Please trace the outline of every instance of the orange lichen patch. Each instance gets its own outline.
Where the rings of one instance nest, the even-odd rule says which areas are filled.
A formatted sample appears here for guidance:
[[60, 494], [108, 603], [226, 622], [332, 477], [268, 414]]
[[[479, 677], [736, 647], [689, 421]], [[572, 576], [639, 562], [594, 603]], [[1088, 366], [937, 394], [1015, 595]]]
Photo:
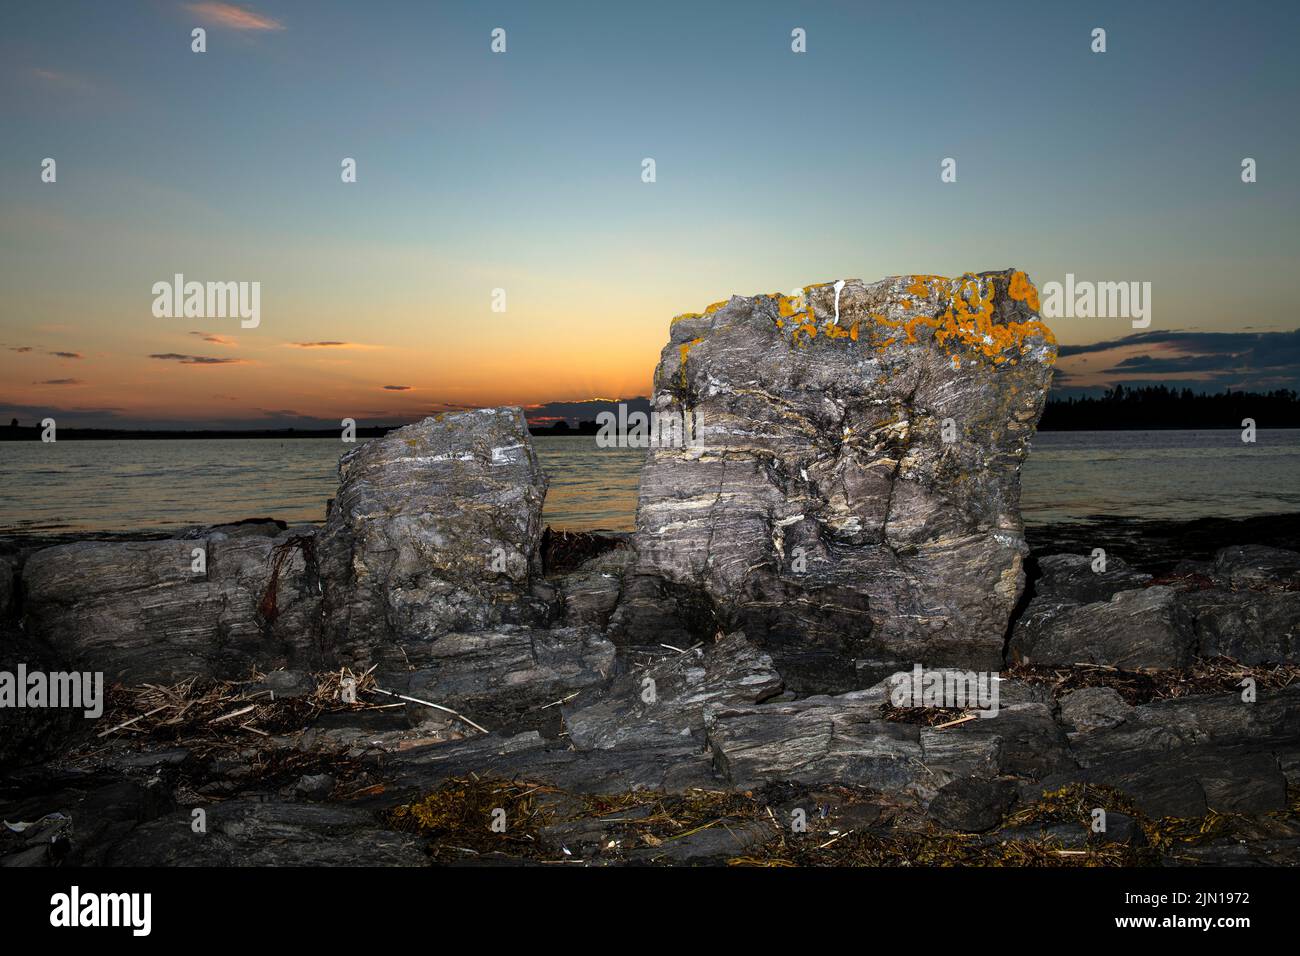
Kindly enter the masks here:
[[681, 365], [680, 370], [681, 383], [684, 388], [687, 384], [686, 363], [689, 352], [693, 346], [699, 344], [703, 339], [697, 337], [689, 342], [682, 344], [680, 348]]
[[922, 298], [928, 298], [932, 292], [931, 285], [937, 287], [950, 281], [947, 277], [932, 275], [918, 275], [910, 275], [911, 283], [905, 291], [915, 296]]
[[797, 345], [801, 344], [799, 341], [799, 336], [802, 332], [809, 340], [816, 338], [818, 333], [818, 329], [815, 323], [810, 321], [805, 321], [804, 323], [795, 328], [792, 334], [792, 342]]
[[788, 317], [794, 316], [800, 310], [796, 306], [799, 300], [790, 297], [785, 295], [777, 295], [779, 316]]
[[1025, 302], [1033, 311], [1038, 312], [1040, 308], [1039, 294], [1036, 288], [1023, 271], [1014, 271], [1009, 284], [1008, 294], [1013, 300]]
[[681, 321], [689, 319], [695, 319], [703, 317], [701, 313], [687, 312], [675, 316], [670, 322], [670, 327]]
[[[877, 313], [843, 324], [826, 313], [819, 324], [811, 293], [832, 283], [813, 283], [802, 288], [800, 295], [792, 296], [777, 292], [767, 295], [777, 305], [776, 329], [791, 331], [790, 344], [801, 348], [822, 333], [825, 339], [858, 341], [865, 328], [869, 344], [879, 352], [899, 342], [917, 343], [922, 329], [933, 330], [929, 340], [946, 348], [958, 369], [962, 359], [981, 355], [996, 366], [1016, 362], [1012, 355], [1029, 355], [1035, 343], [1027, 340], [1039, 337], [1049, 345], [1057, 344], [1053, 333], [1042, 321], [1005, 322], [995, 306], [1002, 294], [1038, 309], [1038, 292], [1022, 271], [1010, 274], [967, 274], [954, 278], [931, 275], [902, 276], [908, 295], [899, 297], [889, 310], [899, 318]], [[728, 300], [712, 304], [702, 313], [685, 313], [674, 318], [673, 322], [710, 315], [727, 305]], [[690, 348], [701, 340], [695, 339], [681, 347], [683, 385], [686, 379], [685, 365]], [[1042, 357], [1050, 364], [1055, 357], [1050, 352]]]
[[[913, 276], [909, 292], [923, 291], [930, 299], [937, 296], [940, 311], [936, 314], [904, 315], [895, 321], [877, 313], [870, 313], [869, 321], [883, 329], [900, 330], [904, 335], [892, 335], [880, 343], [873, 343], [879, 352], [899, 341], [916, 343], [922, 329], [933, 329], [932, 340], [954, 354], [959, 350], [967, 356], [982, 355], [996, 365], [1003, 365], [1014, 354], [1026, 355], [1032, 350], [1031, 336], [1041, 336], [1047, 343], [1055, 344], [1055, 339], [1049, 328], [1039, 321], [1015, 322], [999, 322], [995, 314], [995, 302], [1002, 279], [997, 275], [981, 277], [969, 273], [954, 279], [932, 276]], [[1025, 281], [1016, 285], [1018, 293], [1028, 297], [1034, 292], [1032, 285]], [[924, 303], [901, 297], [900, 302], [907, 306], [922, 307]], [[954, 357], [954, 368], [960, 367], [958, 358]], [[1055, 357], [1049, 354], [1045, 359], [1050, 363]]]

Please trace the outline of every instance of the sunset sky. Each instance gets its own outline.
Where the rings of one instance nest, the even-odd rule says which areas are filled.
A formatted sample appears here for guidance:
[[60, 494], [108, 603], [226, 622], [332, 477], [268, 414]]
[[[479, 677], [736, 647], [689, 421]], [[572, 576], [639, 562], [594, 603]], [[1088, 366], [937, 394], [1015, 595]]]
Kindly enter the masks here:
[[[1125, 319], [1052, 319], [1062, 350], [1060, 390], [1160, 381], [1203, 389], [1300, 387], [1300, 335], [1292, 304], [1300, 251], [1298, 5], [1273, 3], [888, 3], [612, 3], [258, 2], [55, 2], [8, 7], [0, 53], [0, 417], [74, 425], [296, 425], [407, 421], [446, 407], [564, 402], [645, 395], [672, 316], [726, 298], [842, 278], [1023, 268], [1037, 284], [1065, 279], [1152, 282], [1153, 323], [1139, 334]], [[151, 286], [178, 273], [191, 280], [261, 282], [261, 325], [244, 330], [237, 319], [155, 318]], [[957, 158], [957, 183], [939, 182], [942, 158]], [[1258, 183], [1241, 183], [1242, 157], [1258, 161]], [[806, 28], [808, 53], [790, 52], [792, 28]], [[1090, 51], [1092, 28], [1107, 29], [1107, 53]], [[357, 183], [340, 182], [343, 158], [357, 159]], [[207, 29], [207, 53], [191, 52], [192, 28]], [[507, 53], [490, 52], [494, 27], [506, 29]], [[43, 158], [57, 160], [57, 183], [41, 182]], [[657, 183], [641, 182], [642, 158], [656, 160]], [[491, 311], [493, 288], [506, 289], [507, 312]]]

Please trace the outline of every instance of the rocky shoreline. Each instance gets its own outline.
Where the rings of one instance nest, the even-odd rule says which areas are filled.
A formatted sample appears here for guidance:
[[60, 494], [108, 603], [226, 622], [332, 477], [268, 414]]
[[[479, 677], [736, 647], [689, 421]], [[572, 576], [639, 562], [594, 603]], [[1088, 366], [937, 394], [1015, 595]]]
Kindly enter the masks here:
[[[102, 536], [92, 540], [7, 539], [0, 546], [0, 672], [100, 672], [111, 689], [98, 719], [68, 709], [0, 707], [0, 865], [806, 864], [1163, 865], [1300, 863], [1300, 554], [1292, 549], [1300, 516], [1169, 525], [1096, 520], [1026, 532], [1019, 517], [1019, 470], [1044, 398], [1056, 349], [1026, 277], [1012, 270], [946, 279], [926, 275], [810, 287], [800, 296], [737, 297], [675, 320], [657, 374], [653, 407], [685, 440], [648, 449], [635, 535], [570, 534], [545, 528], [540, 517], [547, 486], [519, 408], [440, 415], [358, 446], [340, 461], [340, 487], [323, 528], [257, 520], [165, 536]], [[901, 673], [937, 695], [902, 694]]]

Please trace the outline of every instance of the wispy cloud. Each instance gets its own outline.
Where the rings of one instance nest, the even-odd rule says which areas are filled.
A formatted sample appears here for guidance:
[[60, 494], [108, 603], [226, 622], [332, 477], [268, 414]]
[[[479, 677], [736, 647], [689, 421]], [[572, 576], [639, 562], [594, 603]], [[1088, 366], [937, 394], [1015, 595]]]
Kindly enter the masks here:
[[51, 379], [32, 383], [38, 385], [61, 386], [70, 386], [83, 384], [82, 380], [71, 378], [63, 378], [61, 379]]
[[68, 351], [51, 351], [47, 354], [57, 357], [67, 359], [82, 359], [83, 355], [80, 353]]
[[28, 353], [33, 351], [33, 347], [27, 346], [12, 347], [12, 346], [8, 348], [13, 352], [22, 353]]
[[318, 341], [314, 342], [296, 342], [286, 343], [287, 347], [304, 348], [302, 349], [319, 348], [358, 349], [363, 350], [384, 348], [380, 346], [344, 341]]
[[1099, 388], [1120, 385], [1162, 384], [1205, 390], [1235, 389], [1258, 390], [1300, 387], [1300, 330], [1288, 332], [1215, 332], [1171, 330], [1135, 334], [1127, 337], [1082, 345], [1062, 345], [1056, 379], [1057, 388]]
[[407, 391], [412, 389], [412, 386], [404, 385], [385, 385], [381, 387], [385, 390], [396, 391]]
[[236, 347], [238, 343], [234, 338], [214, 333], [199, 331], [190, 331], [189, 335], [201, 338], [205, 342], [231, 347]]
[[37, 81], [41, 86], [57, 91], [72, 93], [88, 93], [95, 92], [95, 85], [80, 76], [64, 71], [34, 67], [29, 70], [29, 75]]
[[285, 29], [283, 24], [272, 18], [243, 7], [223, 2], [199, 2], [187, 4], [186, 8], [204, 22], [212, 26], [241, 31], [273, 31]]
[[177, 362], [182, 364], [195, 365], [212, 365], [243, 364], [245, 360], [233, 358], [224, 358], [173, 353], [155, 353], [148, 356], [152, 359]]

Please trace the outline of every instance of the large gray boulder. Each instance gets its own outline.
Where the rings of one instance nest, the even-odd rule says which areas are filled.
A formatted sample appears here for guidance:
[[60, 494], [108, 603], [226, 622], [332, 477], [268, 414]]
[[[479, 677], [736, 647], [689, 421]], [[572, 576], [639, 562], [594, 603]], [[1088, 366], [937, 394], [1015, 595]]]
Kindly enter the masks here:
[[246, 677], [251, 666], [312, 665], [318, 663], [316, 639], [320, 593], [311, 528], [281, 531], [270, 523], [256, 533], [234, 525], [190, 538], [126, 542], [80, 542], [43, 549], [31, 555], [22, 570], [27, 631], [49, 643], [72, 666], [105, 672], [106, 681], [171, 682], [193, 676]]
[[[664, 582], [686, 625], [739, 629], [773, 647], [783, 668], [808, 650], [892, 662], [994, 667], [1000, 661], [1008, 620], [1022, 589], [1026, 549], [1019, 509], [1019, 470], [1044, 402], [1057, 350], [1051, 333], [1037, 318], [1037, 294], [1023, 273], [1008, 270], [953, 278], [913, 276], [812, 286], [799, 298], [776, 294], [739, 297], [675, 319], [654, 378], [655, 434], [679, 443], [650, 448], [642, 474], [635, 541], [639, 574]], [[640, 602], [645, 614], [616, 613], [612, 620], [619, 641], [645, 643], [639, 627], [662, 628], [665, 619], [650, 602]], [[696, 608], [683, 590], [703, 599]]]
[[547, 484], [520, 408], [499, 408], [433, 416], [368, 442], [342, 457], [339, 464], [340, 487], [329, 513], [320, 548], [325, 592], [325, 641], [344, 660], [367, 661], [378, 643], [434, 639], [450, 631], [486, 629], [503, 623], [544, 624], [550, 608], [530, 591], [541, 570], [538, 548], [543, 530], [542, 510]]

